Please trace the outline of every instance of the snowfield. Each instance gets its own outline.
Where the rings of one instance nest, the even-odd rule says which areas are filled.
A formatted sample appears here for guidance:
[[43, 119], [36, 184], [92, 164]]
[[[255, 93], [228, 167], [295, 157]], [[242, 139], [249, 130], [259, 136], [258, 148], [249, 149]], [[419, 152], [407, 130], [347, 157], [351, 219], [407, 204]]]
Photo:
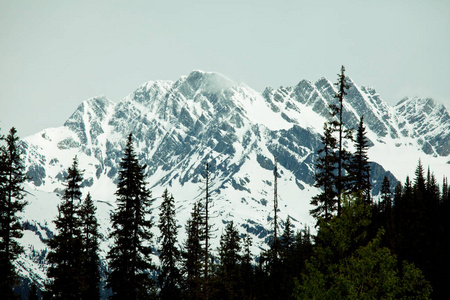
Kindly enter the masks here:
[[[45, 241], [55, 229], [53, 221], [57, 215], [66, 171], [76, 155], [84, 175], [83, 190], [84, 196], [89, 192], [97, 206], [97, 217], [101, 226], [101, 254], [104, 259], [109, 248], [110, 214], [115, 208], [115, 191], [119, 165], [126, 138], [132, 131], [139, 160], [147, 165], [148, 184], [154, 199], [152, 217], [155, 223], [153, 244], [157, 242], [159, 233], [156, 227], [162, 193], [166, 188], [174, 195], [179, 229], [179, 244], [185, 241], [185, 226], [195, 202], [204, 197], [204, 171], [206, 161], [211, 165], [212, 221], [214, 230], [213, 251], [218, 247], [221, 233], [229, 221], [234, 221], [242, 234], [249, 232], [253, 238], [252, 254], [256, 256], [266, 247], [273, 227], [273, 159], [277, 157], [279, 174], [278, 183], [280, 231], [288, 215], [298, 231], [306, 226], [314, 227], [315, 222], [309, 214], [311, 197], [319, 192], [313, 187], [316, 158], [324, 123], [329, 117], [327, 105], [333, 101], [334, 85], [324, 77], [314, 83], [303, 79], [297, 86], [276, 89], [268, 88], [260, 94], [244, 84], [238, 84], [218, 73], [196, 71], [175, 81], [152, 81], [144, 84], [117, 104], [102, 96], [83, 101], [63, 126], [46, 129], [23, 139], [22, 146], [26, 168], [31, 179], [26, 185], [28, 205], [21, 217], [25, 226], [24, 235], [20, 241], [25, 250], [16, 263], [21, 275], [42, 284], [46, 280]], [[408, 175], [412, 178], [419, 159], [425, 168], [430, 167], [439, 183], [450, 172], [450, 118], [446, 108], [428, 99], [409, 98], [404, 100], [395, 107], [389, 107], [373, 88], [359, 87], [349, 79], [350, 88], [345, 103], [344, 117], [349, 128], [356, 128], [362, 115], [367, 129], [367, 137], [373, 145], [369, 151], [369, 158], [383, 171], [372, 179], [374, 185], [379, 187], [385, 174], [394, 182], [398, 180], [403, 183]]]

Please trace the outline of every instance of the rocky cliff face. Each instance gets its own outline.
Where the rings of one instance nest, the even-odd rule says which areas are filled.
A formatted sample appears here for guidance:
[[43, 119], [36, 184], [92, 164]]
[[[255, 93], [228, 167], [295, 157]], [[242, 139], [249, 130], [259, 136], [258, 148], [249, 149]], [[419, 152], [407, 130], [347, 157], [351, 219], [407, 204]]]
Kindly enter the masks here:
[[449, 156], [450, 152], [450, 115], [444, 105], [440, 104], [429, 98], [423, 99], [415, 97], [413, 98], [405, 98], [398, 103], [395, 107], [395, 111], [399, 122], [399, 127], [404, 136], [409, 136], [416, 139], [421, 147], [422, 151], [429, 155]]
[[[161, 194], [166, 187], [175, 196], [179, 225], [184, 226], [194, 202], [203, 197], [203, 177], [206, 161], [210, 164], [213, 205], [213, 221], [218, 239], [226, 223], [232, 220], [239, 225], [242, 233], [249, 232], [255, 236], [254, 254], [259, 254], [259, 247], [263, 247], [272, 227], [273, 205], [273, 157], [277, 157], [279, 168], [280, 215], [283, 220], [289, 215], [297, 229], [314, 223], [309, 214], [311, 197], [319, 192], [313, 187], [316, 158], [324, 123], [329, 117], [328, 105], [334, 101], [335, 86], [324, 77], [314, 83], [304, 80], [294, 87], [268, 88], [261, 94], [242, 84], [238, 84], [220, 74], [196, 71], [175, 81], [160, 81], [148, 82], [116, 104], [103, 97], [96, 97], [83, 102], [63, 126], [44, 130], [23, 140], [22, 144], [27, 171], [31, 179], [28, 186], [30, 203], [23, 216], [23, 221], [29, 223], [23, 243], [29, 249], [19, 262], [25, 276], [45, 277], [45, 264], [41, 259], [46, 250], [41, 237], [48, 236], [54, 228], [52, 221], [57, 214], [58, 193], [62, 191], [66, 169], [76, 154], [84, 173], [84, 192], [90, 192], [98, 206], [98, 214], [104, 237], [102, 244], [102, 256], [108, 250], [109, 213], [115, 206], [115, 191], [119, 165], [127, 135], [132, 132], [140, 161], [147, 165], [148, 182], [155, 198], [153, 214], [156, 218]], [[409, 163], [416, 164], [418, 154], [425, 156], [422, 162], [432, 161], [439, 165], [449, 160], [450, 146], [450, 122], [447, 110], [430, 99], [405, 99], [394, 108], [389, 107], [372, 88], [360, 87], [350, 80], [350, 88], [345, 99], [344, 116], [348, 128], [357, 128], [360, 116], [364, 116], [373, 155], [372, 179], [375, 195], [379, 193], [383, 176], [388, 175], [393, 185], [396, 181], [395, 175], [402, 167], [388, 165], [383, 152], [398, 151], [416, 157]], [[180, 230], [179, 242], [184, 241], [184, 230]]]

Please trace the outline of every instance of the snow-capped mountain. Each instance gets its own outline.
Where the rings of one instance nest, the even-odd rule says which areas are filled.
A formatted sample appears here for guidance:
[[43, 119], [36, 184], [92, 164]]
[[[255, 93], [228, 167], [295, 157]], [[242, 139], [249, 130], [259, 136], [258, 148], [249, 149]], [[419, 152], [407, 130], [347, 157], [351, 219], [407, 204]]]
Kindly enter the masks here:
[[395, 110], [399, 120], [399, 126], [404, 136], [409, 136], [416, 138], [423, 151], [428, 154], [444, 156], [449, 156], [450, 152], [450, 123], [450, 115], [444, 105], [437, 103], [432, 99], [422, 99], [416, 97], [412, 98], [405, 98], [396, 105]]
[[[218, 73], [195, 71], [175, 81], [153, 81], [145, 83], [117, 104], [102, 96], [89, 99], [81, 104], [63, 126], [44, 130], [23, 140], [22, 145], [27, 172], [31, 179], [27, 186], [29, 203], [22, 217], [26, 229], [22, 242], [26, 250], [17, 263], [23, 275], [41, 282], [45, 279], [45, 261], [46, 247], [43, 240], [51, 235], [66, 171], [76, 155], [84, 175], [84, 193], [90, 192], [98, 207], [98, 216], [103, 232], [102, 256], [108, 251], [109, 214], [114, 207], [118, 168], [128, 134], [132, 132], [140, 162], [147, 164], [148, 183], [155, 199], [153, 216], [157, 219], [160, 196], [166, 187], [176, 200], [180, 244], [185, 240], [184, 228], [194, 202], [203, 197], [205, 162], [210, 163], [214, 227], [216, 231], [216, 247], [224, 225], [231, 220], [240, 226], [241, 233], [250, 232], [254, 238], [253, 254], [258, 255], [271, 231], [273, 212], [273, 177], [274, 157], [277, 158], [279, 171], [278, 186], [280, 219], [284, 220], [289, 215], [294, 225], [299, 229], [315, 223], [309, 215], [311, 197], [319, 192], [313, 187], [316, 158], [324, 123], [329, 117], [328, 105], [334, 101], [335, 86], [324, 77], [314, 83], [304, 80], [294, 87], [267, 88], [262, 94], [241, 83], [237, 83]], [[369, 154], [372, 164], [372, 179], [375, 195], [379, 192], [383, 176], [388, 175], [392, 184], [412, 174], [419, 158], [425, 166], [429, 165], [439, 179], [450, 167], [450, 118], [446, 108], [430, 99], [404, 99], [395, 107], [388, 106], [373, 88], [360, 87], [349, 79], [350, 88], [345, 99], [344, 117], [349, 128], [357, 128], [360, 116], [364, 116], [371, 147]]]

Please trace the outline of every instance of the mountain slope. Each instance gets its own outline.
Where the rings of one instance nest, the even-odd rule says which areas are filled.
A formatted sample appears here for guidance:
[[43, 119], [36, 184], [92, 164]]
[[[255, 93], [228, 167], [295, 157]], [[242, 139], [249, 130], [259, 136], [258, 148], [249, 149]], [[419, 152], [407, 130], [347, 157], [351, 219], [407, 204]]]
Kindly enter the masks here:
[[416, 97], [412, 98], [405, 98], [398, 103], [395, 107], [396, 113], [400, 121], [399, 127], [401, 128], [405, 136], [410, 136], [417, 139], [420, 145], [422, 145], [421, 149], [427, 154], [446, 156], [450, 155], [450, 115], [444, 105], [436, 103], [433, 99], [422, 99]]
[[[319, 192], [313, 186], [316, 160], [323, 124], [329, 117], [328, 105], [334, 101], [335, 88], [331, 82], [323, 78], [314, 83], [304, 80], [294, 87], [268, 88], [261, 94], [218, 73], [195, 71], [175, 81], [154, 81], [143, 84], [135, 91], [116, 104], [103, 97], [96, 97], [83, 102], [63, 126], [44, 130], [24, 139], [22, 144], [27, 172], [31, 179], [28, 186], [30, 204], [26, 209], [22, 220], [28, 224], [23, 243], [28, 249], [18, 262], [23, 268], [24, 276], [39, 278], [40, 283], [45, 277], [45, 265], [42, 259], [45, 255], [46, 248], [42, 241], [54, 230], [52, 221], [56, 215], [57, 193], [61, 193], [67, 168], [76, 154], [84, 173], [84, 193], [90, 192], [97, 205], [102, 235], [106, 237], [109, 231], [109, 213], [115, 206], [115, 191], [119, 164], [127, 135], [132, 131], [139, 160], [147, 165], [148, 182], [155, 198], [153, 215], [157, 216], [160, 196], [165, 188], [175, 195], [178, 225], [185, 226], [194, 202], [203, 197], [205, 162], [210, 163], [213, 225], [216, 231], [215, 247], [226, 223], [232, 220], [239, 226], [241, 233], [248, 232], [254, 235], [255, 243], [253, 254], [258, 255], [260, 246], [264, 248], [272, 227], [273, 205], [273, 157], [277, 157], [279, 168], [280, 219], [284, 220], [289, 215], [297, 229], [315, 223], [309, 215], [311, 197]], [[389, 107], [372, 88], [358, 87], [352, 80], [344, 106], [344, 117], [349, 128], [356, 128], [363, 114], [372, 146], [368, 155], [372, 162], [372, 179], [375, 195], [379, 192], [384, 174], [388, 175], [393, 185], [406, 172], [412, 174], [409, 169], [396, 163], [397, 152], [411, 164], [421, 157], [424, 165], [439, 166], [437, 176], [442, 175], [450, 150], [448, 112], [437, 105], [427, 104], [431, 111], [425, 117], [434, 119], [433, 124], [428, 124], [419, 113], [424, 110], [412, 110], [411, 100], [402, 102], [394, 108]], [[102, 242], [102, 256], [107, 253], [109, 242], [105, 237]], [[184, 230], [180, 230], [179, 241], [184, 242]], [[393, 153], [395, 157], [389, 157], [385, 153]]]

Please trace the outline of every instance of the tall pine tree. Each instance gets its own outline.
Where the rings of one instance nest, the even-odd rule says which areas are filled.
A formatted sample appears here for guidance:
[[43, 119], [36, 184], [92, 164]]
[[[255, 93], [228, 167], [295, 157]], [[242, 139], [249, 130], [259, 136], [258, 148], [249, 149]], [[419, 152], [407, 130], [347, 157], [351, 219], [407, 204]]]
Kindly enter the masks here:
[[337, 192], [334, 185], [336, 180], [337, 160], [337, 140], [333, 137], [332, 130], [328, 123], [324, 123], [324, 135], [321, 137], [322, 145], [318, 152], [319, 156], [316, 163], [316, 167], [315, 182], [314, 186], [322, 189], [322, 192], [312, 198], [311, 204], [317, 206], [310, 211], [311, 215], [317, 219], [322, 218], [329, 221], [337, 208]]
[[293, 226], [290, 220], [290, 216], [288, 216], [285, 222], [283, 234], [282, 233], [280, 244], [283, 250], [283, 252], [289, 252], [291, 249], [294, 243], [295, 239], [294, 233], [292, 228]]
[[210, 167], [209, 163], [206, 163], [205, 174], [204, 176], [205, 180], [205, 197], [203, 202], [200, 202], [199, 209], [200, 214], [201, 236], [201, 240], [203, 248], [204, 253], [203, 258], [204, 258], [203, 271], [203, 279], [202, 281], [203, 295], [206, 300], [210, 298], [210, 273], [212, 258], [211, 260], [210, 247], [212, 235], [212, 225], [210, 222], [210, 211], [212, 203], [210, 187]]
[[60, 299], [78, 299], [82, 298], [83, 277], [82, 262], [82, 249], [83, 245], [80, 214], [81, 190], [82, 175], [78, 167], [77, 157], [74, 157], [72, 166], [68, 168], [67, 172], [65, 188], [61, 204], [58, 205], [58, 215], [55, 221], [56, 229], [57, 233], [48, 242], [50, 251], [47, 257], [50, 266], [48, 270], [48, 276], [50, 280], [46, 287], [49, 298]]
[[100, 235], [98, 230], [99, 226], [96, 216], [96, 208], [89, 192], [81, 205], [80, 212], [80, 217], [82, 226], [81, 230], [82, 236], [83, 251], [82, 256], [83, 281], [82, 290], [82, 295], [83, 299], [100, 299], [100, 293], [99, 289], [100, 283], [99, 258], [99, 241]]
[[150, 218], [151, 193], [146, 186], [144, 171], [146, 166], [139, 163], [133, 148], [132, 133], [128, 137], [123, 157], [120, 164], [119, 181], [116, 193], [117, 199], [117, 208], [111, 217], [112, 229], [110, 236], [114, 243], [107, 256], [110, 262], [110, 272], [107, 279], [107, 285], [112, 291], [111, 299], [142, 299], [147, 298], [154, 294], [154, 284], [150, 272], [155, 269], [151, 259], [152, 249], [150, 245], [152, 222]]
[[348, 190], [352, 192], [358, 193], [365, 203], [369, 205], [371, 204], [371, 194], [370, 171], [370, 166], [368, 158], [368, 141], [366, 137], [366, 129], [363, 120], [363, 116], [361, 116], [356, 138], [355, 143], [355, 152], [350, 158], [349, 163], [346, 163], [345, 166], [348, 172], [348, 181], [347, 179]]
[[335, 184], [337, 192], [338, 198], [338, 206], [337, 208], [339, 216], [341, 212], [341, 200], [343, 191], [345, 187], [345, 174], [344, 165], [349, 156], [349, 154], [344, 147], [344, 138], [351, 138], [351, 131], [345, 130], [344, 126], [343, 115], [343, 104], [344, 96], [347, 95], [346, 89], [349, 89], [349, 85], [347, 83], [346, 77], [344, 73], [346, 68], [343, 65], [341, 68], [341, 72], [338, 76], [338, 82], [334, 84], [336, 85], [338, 90], [334, 97], [338, 100], [338, 105], [334, 104], [330, 105], [330, 107], [333, 119], [330, 123], [333, 129], [333, 131], [338, 133], [338, 138], [337, 143], [338, 147], [337, 156], [337, 175], [335, 179]]
[[173, 196], [169, 194], [167, 188], [162, 195], [162, 202], [160, 208], [160, 218], [158, 226], [161, 233], [161, 247], [159, 253], [159, 258], [161, 263], [160, 274], [158, 279], [161, 290], [160, 291], [160, 299], [179, 299], [181, 295], [180, 291], [181, 277], [181, 273], [177, 266], [180, 260], [180, 252], [176, 244], [177, 242], [177, 231], [178, 233], [175, 214], [175, 205]]
[[241, 259], [240, 253], [241, 249], [241, 241], [238, 231], [234, 225], [233, 221], [227, 224], [225, 231], [222, 235], [220, 240], [219, 255], [220, 261], [218, 271], [219, 288], [220, 292], [213, 298], [226, 299], [239, 299], [238, 284], [240, 280], [239, 276], [240, 276], [239, 272]]
[[240, 289], [242, 294], [241, 299], [255, 299], [255, 290], [254, 292], [255, 284], [255, 276], [254, 271], [253, 260], [251, 251], [252, 243], [252, 239], [249, 233], [247, 232], [242, 239], [243, 244], [242, 247], [241, 263], [240, 274]]
[[203, 268], [204, 258], [204, 252], [201, 245], [202, 233], [202, 219], [200, 213], [200, 203], [198, 202], [194, 204], [193, 211], [191, 212], [191, 216], [186, 225], [186, 231], [187, 239], [184, 244], [183, 261], [183, 271], [185, 279], [184, 293], [186, 299], [200, 299], [202, 294], [201, 287], [201, 275]]
[[381, 210], [382, 216], [381, 225], [385, 228], [386, 232], [386, 236], [385, 237], [387, 241], [387, 245], [390, 249], [394, 249], [394, 218], [391, 189], [389, 179], [385, 175], [382, 183], [381, 194]]
[[294, 252], [295, 248], [295, 241], [296, 243], [293, 227], [290, 216], [288, 216], [285, 221], [283, 233], [280, 239], [280, 259], [281, 257], [280, 266], [281, 272], [280, 270], [276, 275], [278, 278], [277, 299], [284, 299], [288, 298], [291, 294], [294, 287], [292, 279], [296, 276], [295, 272], [297, 267], [295, 261], [297, 253]]
[[[0, 294], [7, 299], [14, 298], [13, 287], [17, 283], [18, 277], [15, 269], [13, 263], [23, 250], [17, 240], [23, 236], [22, 227], [19, 221], [18, 213], [22, 212], [25, 205], [23, 184], [26, 179], [23, 163], [18, 145], [19, 139], [16, 134], [16, 130], [13, 126], [4, 140], [6, 145], [0, 145]], [[4, 138], [0, 136], [0, 141]]]

